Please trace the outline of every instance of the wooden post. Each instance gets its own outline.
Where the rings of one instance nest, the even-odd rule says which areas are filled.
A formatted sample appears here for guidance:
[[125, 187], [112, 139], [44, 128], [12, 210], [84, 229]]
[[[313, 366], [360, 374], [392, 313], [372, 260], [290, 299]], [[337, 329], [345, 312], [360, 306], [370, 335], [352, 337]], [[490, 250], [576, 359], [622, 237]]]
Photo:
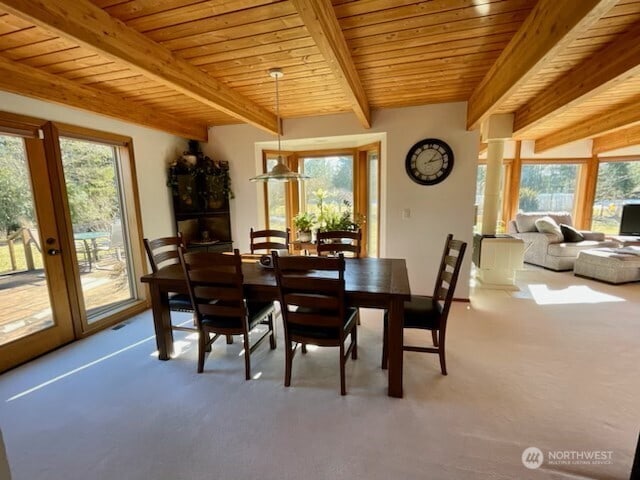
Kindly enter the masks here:
[[8, 246], [12, 271], [16, 271], [17, 269], [14, 246], [13, 242], [13, 238], [9, 237], [7, 239], [7, 244]]
[[31, 237], [30, 232], [25, 228], [21, 228], [21, 234], [22, 240], [24, 247], [24, 251], [27, 268], [30, 271], [35, 270], [33, 255], [31, 247]]

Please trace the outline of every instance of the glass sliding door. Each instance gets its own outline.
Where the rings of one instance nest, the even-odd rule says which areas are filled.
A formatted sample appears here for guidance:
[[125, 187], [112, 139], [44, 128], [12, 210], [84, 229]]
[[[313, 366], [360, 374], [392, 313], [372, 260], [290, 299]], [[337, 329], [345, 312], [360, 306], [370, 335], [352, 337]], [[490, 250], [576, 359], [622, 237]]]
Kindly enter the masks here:
[[73, 240], [83, 300], [88, 324], [98, 320], [110, 309], [134, 300], [137, 295], [132, 280], [133, 275], [125, 226], [126, 210], [118, 168], [120, 161], [117, 147], [90, 141], [60, 137], [60, 149], [67, 197], [73, 233]]

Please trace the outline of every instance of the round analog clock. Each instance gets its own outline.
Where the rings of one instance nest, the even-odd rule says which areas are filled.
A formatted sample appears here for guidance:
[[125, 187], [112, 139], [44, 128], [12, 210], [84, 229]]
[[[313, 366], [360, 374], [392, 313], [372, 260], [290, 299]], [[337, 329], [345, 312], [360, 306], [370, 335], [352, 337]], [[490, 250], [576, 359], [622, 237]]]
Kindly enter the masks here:
[[453, 152], [449, 145], [443, 141], [438, 139], [425, 139], [412, 146], [407, 155], [405, 165], [407, 173], [412, 180], [422, 185], [434, 185], [444, 180], [451, 172], [453, 168], [454, 160]]

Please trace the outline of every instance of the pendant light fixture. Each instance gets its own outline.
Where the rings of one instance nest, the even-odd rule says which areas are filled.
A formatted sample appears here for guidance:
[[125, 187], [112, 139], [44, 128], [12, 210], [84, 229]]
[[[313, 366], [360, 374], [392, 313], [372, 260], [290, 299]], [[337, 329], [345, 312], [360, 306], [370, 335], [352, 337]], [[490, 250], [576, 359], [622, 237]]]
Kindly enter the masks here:
[[269, 75], [275, 79], [276, 107], [276, 114], [278, 130], [277, 135], [278, 147], [277, 164], [268, 172], [249, 179], [254, 182], [259, 181], [278, 181], [283, 182], [304, 180], [310, 178], [308, 175], [306, 175], [291, 171], [284, 161], [281, 152], [281, 125], [279, 113], [279, 79], [283, 77], [283, 71], [279, 68], [273, 68], [269, 70]]

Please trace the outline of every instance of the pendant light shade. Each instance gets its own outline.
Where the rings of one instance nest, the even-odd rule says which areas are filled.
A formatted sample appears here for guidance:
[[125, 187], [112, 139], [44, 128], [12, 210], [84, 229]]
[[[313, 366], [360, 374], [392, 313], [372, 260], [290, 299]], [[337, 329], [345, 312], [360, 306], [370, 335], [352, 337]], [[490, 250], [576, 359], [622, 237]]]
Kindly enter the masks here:
[[278, 141], [278, 152], [277, 163], [269, 172], [258, 175], [250, 179], [252, 182], [261, 181], [278, 181], [283, 182], [304, 180], [310, 178], [308, 175], [301, 174], [297, 172], [291, 171], [284, 161], [281, 152], [281, 125], [279, 113], [279, 86], [278, 81], [283, 75], [281, 68], [273, 68], [269, 70], [269, 75], [275, 79], [276, 93], [276, 114], [278, 129], [277, 139]]

